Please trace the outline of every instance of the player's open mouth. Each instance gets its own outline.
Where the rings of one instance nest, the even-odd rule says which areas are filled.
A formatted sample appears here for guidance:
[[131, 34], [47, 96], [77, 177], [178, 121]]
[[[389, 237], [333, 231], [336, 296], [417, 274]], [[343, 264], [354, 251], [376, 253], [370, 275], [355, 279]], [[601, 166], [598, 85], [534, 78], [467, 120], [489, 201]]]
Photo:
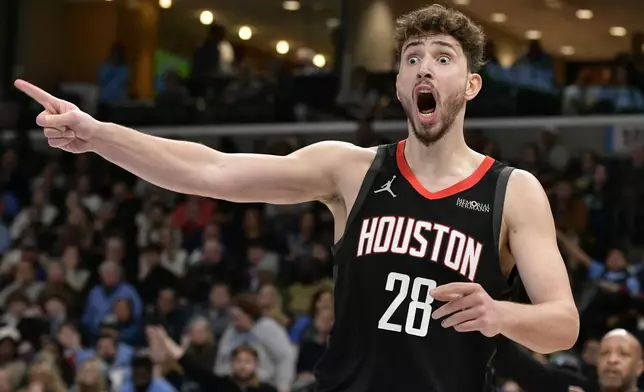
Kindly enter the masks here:
[[434, 116], [437, 104], [433, 94], [429, 89], [424, 87], [420, 87], [415, 91], [416, 95], [416, 103], [418, 111], [418, 114], [421, 120], [427, 121], [431, 120]]

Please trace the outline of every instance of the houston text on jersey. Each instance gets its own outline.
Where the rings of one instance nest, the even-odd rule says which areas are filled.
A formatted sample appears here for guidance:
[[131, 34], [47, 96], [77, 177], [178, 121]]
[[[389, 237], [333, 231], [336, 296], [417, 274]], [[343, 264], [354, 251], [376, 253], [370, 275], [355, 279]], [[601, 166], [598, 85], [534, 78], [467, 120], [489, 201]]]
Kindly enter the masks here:
[[[364, 219], [362, 223], [357, 251], [357, 257], [380, 253], [404, 254], [423, 259], [429, 258], [432, 262], [441, 263], [465, 277], [471, 281], [475, 280], [483, 245], [478, 241], [452, 228], [442, 224], [404, 217], [384, 216]], [[442, 246], [444, 242], [447, 246]]]

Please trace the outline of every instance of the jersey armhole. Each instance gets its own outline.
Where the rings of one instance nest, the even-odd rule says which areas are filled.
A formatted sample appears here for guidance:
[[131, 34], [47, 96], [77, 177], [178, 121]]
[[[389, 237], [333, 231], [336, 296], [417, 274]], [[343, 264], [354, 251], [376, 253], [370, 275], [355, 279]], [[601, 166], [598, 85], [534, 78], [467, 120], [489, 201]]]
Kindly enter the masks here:
[[371, 188], [376, 176], [381, 168], [385, 158], [387, 150], [387, 144], [378, 146], [376, 155], [363, 180], [359, 191], [355, 201], [349, 213], [345, 226], [344, 232], [340, 239], [331, 247], [332, 255], [336, 253], [342, 244], [344, 239], [356, 216], [360, 210]]
[[499, 245], [500, 247], [500, 237], [502, 226], [504, 205], [508, 182], [510, 175], [514, 169], [513, 167], [506, 167], [501, 170], [498, 177], [495, 191], [493, 215], [492, 220], [494, 245], [497, 258], [500, 254]]

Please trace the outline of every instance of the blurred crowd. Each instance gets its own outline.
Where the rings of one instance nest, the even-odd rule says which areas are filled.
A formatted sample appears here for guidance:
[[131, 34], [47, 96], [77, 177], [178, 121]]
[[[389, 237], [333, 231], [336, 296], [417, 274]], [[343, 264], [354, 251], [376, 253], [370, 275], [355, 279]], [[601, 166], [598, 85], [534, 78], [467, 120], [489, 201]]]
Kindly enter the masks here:
[[[88, 391], [201, 391], [193, 367], [230, 381], [229, 390], [304, 391], [314, 382], [313, 367], [322, 354], [333, 323], [332, 261], [329, 246], [333, 240], [333, 218], [321, 204], [309, 203], [290, 206], [240, 204], [168, 192], [136, 178], [93, 155], [47, 155], [19, 144], [2, 148], [0, 164], [0, 308], [0, 392], [77, 390]], [[599, 337], [612, 328], [625, 328], [644, 340], [643, 291], [644, 197], [644, 148], [635, 146], [628, 160], [605, 159], [590, 151], [575, 157], [558, 141], [556, 131], [547, 131], [542, 139], [524, 147], [520, 160], [511, 163], [538, 176], [550, 197], [558, 232], [583, 324], [578, 346], [571, 352], [536, 357], [539, 361], [560, 364], [593, 377]], [[495, 142], [475, 131], [466, 134], [472, 147], [503, 161]], [[149, 349], [150, 333], [160, 342], [164, 338], [181, 349], [180, 355], [152, 355]], [[281, 142], [260, 151], [286, 154], [302, 146]], [[383, 141], [363, 129], [355, 141], [362, 145], [374, 145]]]
[[[249, 49], [229, 40], [223, 26], [213, 24], [190, 60], [175, 62], [158, 60], [153, 100], [143, 100], [132, 94], [132, 72], [126, 58], [124, 47], [117, 42], [98, 69], [96, 82], [92, 84], [80, 83], [70, 80], [58, 85], [53, 92], [75, 103], [83, 110], [103, 120], [130, 125], [169, 125], [290, 122], [377, 119], [403, 119], [405, 115], [395, 95], [395, 72], [371, 73], [361, 67], [356, 67], [347, 83], [342, 83], [339, 70], [341, 65], [330, 60], [325, 67], [318, 68], [313, 65], [310, 53], [291, 57], [263, 54], [258, 58], [249, 55]], [[526, 51], [510, 64], [499, 60], [494, 42], [489, 42], [486, 49], [486, 64], [481, 72], [485, 86], [478, 99], [468, 104], [468, 117], [487, 117], [644, 113], [644, 34], [635, 32], [631, 38], [633, 45], [632, 50], [613, 59], [583, 63], [561, 60], [544, 51], [538, 39], [526, 42]], [[13, 99], [19, 101], [20, 113], [9, 116], [8, 108], [0, 112], [0, 126], [24, 128], [33, 126], [31, 120], [38, 110], [19, 94]], [[1, 118], [6, 117], [15, 117], [15, 122]], [[336, 32], [333, 37], [334, 42], [339, 39]]]

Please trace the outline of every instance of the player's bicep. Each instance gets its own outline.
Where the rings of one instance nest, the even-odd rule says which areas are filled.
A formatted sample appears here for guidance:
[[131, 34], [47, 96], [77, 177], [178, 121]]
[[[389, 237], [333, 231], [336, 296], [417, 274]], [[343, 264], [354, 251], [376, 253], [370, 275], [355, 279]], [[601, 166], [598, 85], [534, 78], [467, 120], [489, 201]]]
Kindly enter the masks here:
[[509, 247], [531, 301], [536, 304], [551, 301], [565, 300], [573, 304], [573, 300], [566, 268], [558, 248], [554, 221], [548, 199], [541, 185], [535, 177], [528, 173], [520, 170], [515, 170], [511, 176], [508, 187], [504, 217], [507, 226]]
[[301, 149], [287, 156], [278, 156], [258, 154], [224, 154], [214, 163], [203, 169], [208, 182], [209, 196], [236, 202], [265, 202], [277, 204], [290, 204], [316, 200], [323, 201], [335, 197], [337, 190], [334, 168], [342, 149], [348, 149], [342, 142], [322, 142]]

